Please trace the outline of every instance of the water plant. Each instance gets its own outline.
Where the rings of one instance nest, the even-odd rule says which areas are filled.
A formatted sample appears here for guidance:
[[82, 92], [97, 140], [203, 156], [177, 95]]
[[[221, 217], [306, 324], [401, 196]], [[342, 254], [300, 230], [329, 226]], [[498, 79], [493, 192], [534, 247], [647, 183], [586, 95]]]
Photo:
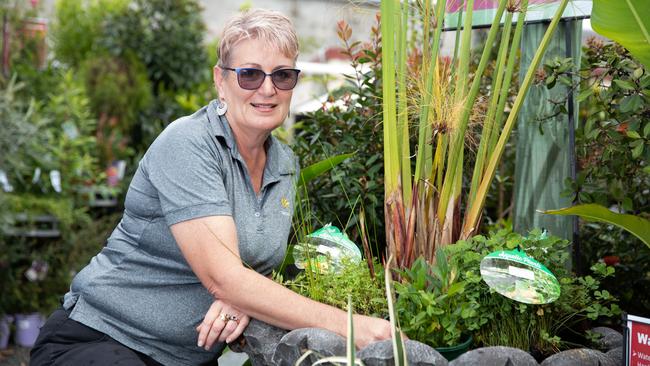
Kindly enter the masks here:
[[[561, 0], [506, 117], [505, 107], [528, 4], [527, 0], [517, 1], [499, 1], [477, 68], [471, 80], [469, 76], [471, 29], [474, 0], [469, 0], [460, 11], [464, 22], [451, 59], [442, 57], [439, 52], [440, 38], [444, 22], [446, 1], [437, 2], [434, 9], [429, 1], [418, 3], [417, 12], [421, 17], [414, 22], [424, 28], [422, 39], [417, 40], [421, 45], [422, 59], [419, 68], [407, 70], [407, 50], [416, 45], [408, 41], [411, 5], [409, 1], [385, 0], [381, 2], [383, 110], [384, 124], [385, 199], [385, 215], [388, 253], [394, 256], [398, 267], [407, 268], [419, 256], [424, 256], [428, 262], [433, 263], [437, 247], [450, 244], [460, 239], [466, 239], [477, 233], [487, 193], [522, 104], [537, 68], [568, 1]], [[483, 74], [493, 53], [497, 53], [495, 73], [486, 115], [479, 118], [483, 123], [478, 151], [465, 203], [464, 217], [461, 213], [463, 185], [462, 178], [466, 134], [470, 120], [477, 118], [473, 111]], [[410, 128], [417, 130], [417, 149], [411, 153]], [[513, 35], [512, 28], [514, 13], [518, 13]], [[501, 33], [501, 41], [495, 42], [497, 33]], [[414, 79], [407, 78], [407, 74], [414, 75]]]

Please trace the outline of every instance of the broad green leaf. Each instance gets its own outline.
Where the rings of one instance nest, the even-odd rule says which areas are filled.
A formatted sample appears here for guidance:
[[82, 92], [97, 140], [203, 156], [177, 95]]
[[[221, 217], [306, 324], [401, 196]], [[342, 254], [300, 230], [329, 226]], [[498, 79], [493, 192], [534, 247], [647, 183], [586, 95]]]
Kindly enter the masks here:
[[591, 25], [594, 31], [619, 43], [623, 46], [648, 69], [650, 65], [650, 6], [648, 6], [647, 0], [593, 0], [593, 5], [591, 17]]
[[636, 88], [635, 84], [629, 81], [617, 79], [613, 81], [613, 83], [622, 89], [629, 91], [633, 91], [637, 89]]
[[632, 151], [632, 157], [635, 159], [639, 158], [642, 154], [644, 149], [644, 145], [642, 144], [637, 145]]
[[301, 175], [300, 180], [301, 184], [305, 184], [322, 174], [328, 171], [345, 160], [354, 155], [352, 152], [348, 154], [343, 154], [332, 157], [321, 161], [311, 165], [301, 170]]
[[588, 87], [580, 92], [576, 98], [577, 102], [581, 102], [585, 100], [592, 95], [593, 95], [594, 91], [594, 88], [590, 87]]
[[641, 138], [638, 132], [634, 131], [627, 131], [626, 134], [628, 137], [636, 139], [640, 139]]
[[577, 215], [586, 220], [591, 221], [605, 222], [619, 227], [624, 229], [641, 239], [650, 248], [650, 221], [634, 215], [615, 213], [600, 205], [594, 204], [583, 204], [561, 209], [542, 211], [546, 214], [561, 215]]
[[623, 98], [620, 104], [620, 111], [623, 113], [631, 112], [635, 111], [642, 105], [643, 101], [640, 95], [631, 95], [631, 96], [627, 96]]

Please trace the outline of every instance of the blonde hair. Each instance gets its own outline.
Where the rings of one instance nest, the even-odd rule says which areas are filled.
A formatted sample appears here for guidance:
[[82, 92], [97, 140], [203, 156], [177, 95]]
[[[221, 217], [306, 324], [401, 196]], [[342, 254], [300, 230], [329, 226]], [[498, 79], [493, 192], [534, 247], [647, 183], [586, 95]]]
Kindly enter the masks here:
[[265, 9], [252, 9], [232, 17], [225, 25], [221, 38], [219, 49], [219, 65], [224, 66], [229, 66], [230, 59], [233, 48], [241, 41], [249, 39], [255, 39], [263, 41], [275, 47], [284, 55], [295, 60], [297, 59], [299, 48], [298, 39], [293, 24], [289, 18], [279, 12]]

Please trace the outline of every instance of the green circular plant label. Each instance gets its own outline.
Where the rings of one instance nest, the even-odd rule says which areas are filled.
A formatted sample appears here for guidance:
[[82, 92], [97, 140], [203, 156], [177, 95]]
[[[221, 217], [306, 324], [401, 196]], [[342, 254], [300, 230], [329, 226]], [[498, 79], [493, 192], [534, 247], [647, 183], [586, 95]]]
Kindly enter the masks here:
[[543, 265], [523, 252], [518, 250], [510, 251], [497, 251], [489, 254], [483, 258], [480, 264], [481, 276], [488, 286], [504, 296], [517, 301], [529, 304], [543, 304], [555, 301], [560, 295], [560, 284], [554, 275]]

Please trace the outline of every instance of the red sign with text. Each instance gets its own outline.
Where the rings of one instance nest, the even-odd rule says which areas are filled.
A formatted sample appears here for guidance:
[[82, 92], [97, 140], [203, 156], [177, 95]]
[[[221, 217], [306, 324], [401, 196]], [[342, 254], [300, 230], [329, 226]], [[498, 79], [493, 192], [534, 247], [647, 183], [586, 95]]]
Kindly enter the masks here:
[[627, 320], [628, 322], [629, 336], [628, 340], [627, 365], [632, 366], [650, 366], [650, 319], [643, 318], [632, 316], [628, 316]]

